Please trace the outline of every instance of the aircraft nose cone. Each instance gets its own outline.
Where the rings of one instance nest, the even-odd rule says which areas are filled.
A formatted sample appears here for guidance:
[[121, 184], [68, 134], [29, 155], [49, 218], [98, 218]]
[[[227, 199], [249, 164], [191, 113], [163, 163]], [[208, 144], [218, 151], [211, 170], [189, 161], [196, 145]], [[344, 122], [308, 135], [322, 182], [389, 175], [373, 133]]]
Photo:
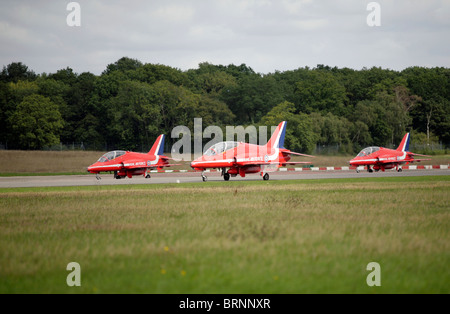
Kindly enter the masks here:
[[201, 166], [202, 162], [201, 158], [194, 160], [190, 163], [190, 165], [193, 169], [194, 168]]
[[89, 172], [93, 170], [95, 167], [95, 163], [87, 167], [87, 171]]
[[349, 164], [352, 165], [357, 159], [357, 157], [355, 157], [349, 161]]
[[353, 159], [349, 161], [350, 165], [355, 166], [359, 166], [360, 164], [360, 157], [357, 157], [353, 158]]

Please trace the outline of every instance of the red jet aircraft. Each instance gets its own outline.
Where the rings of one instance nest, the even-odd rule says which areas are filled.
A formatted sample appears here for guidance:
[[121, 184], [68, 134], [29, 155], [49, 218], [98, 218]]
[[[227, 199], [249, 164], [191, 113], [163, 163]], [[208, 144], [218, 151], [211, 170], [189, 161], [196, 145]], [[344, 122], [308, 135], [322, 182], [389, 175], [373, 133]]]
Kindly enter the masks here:
[[[403, 171], [400, 165], [411, 163], [415, 161], [419, 162], [425, 160], [431, 160], [429, 159], [414, 159], [414, 156], [418, 156], [431, 157], [431, 156], [415, 154], [409, 151], [410, 137], [410, 133], [406, 133], [399, 146], [396, 150], [387, 148], [374, 146], [363, 149], [355, 158], [350, 161], [350, 166], [367, 166], [367, 171], [370, 172], [382, 170], [395, 168], [399, 172]], [[356, 171], [359, 172], [358, 168]], [[373, 169], [370, 167], [373, 166]]]
[[87, 171], [91, 173], [95, 173], [98, 180], [101, 179], [99, 175], [100, 172], [114, 172], [114, 178], [119, 179], [127, 177], [131, 179], [133, 175], [144, 175], [146, 179], [151, 177], [148, 170], [156, 168], [160, 170], [164, 167], [175, 166], [168, 163], [169, 157], [163, 156], [164, 140], [164, 135], [160, 135], [157, 139], [148, 153], [140, 153], [118, 150], [109, 152], [103, 155], [98, 161], [87, 168]]
[[291, 155], [314, 157], [313, 156], [292, 152], [284, 147], [284, 142], [286, 127], [286, 121], [282, 121], [279, 125], [266, 145], [257, 145], [240, 142], [227, 141], [218, 143], [209, 148], [201, 157], [191, 162], [191, 167], [202, 172], [202, 177], [203, 181], [207, 181], [207, 177], [204, 175], [204, 171], [209, 168], [221, 169], [225, 181], [229, 180], [230, 176], [235, 177], [239, 174], [243, 178], [247, 174], [260, 173], [264, 180], [269, 180], [269, 176], [268, 172], [275, 172], [279, 167], [294, 164], [303, 164], [311, 162], [289, 162]]

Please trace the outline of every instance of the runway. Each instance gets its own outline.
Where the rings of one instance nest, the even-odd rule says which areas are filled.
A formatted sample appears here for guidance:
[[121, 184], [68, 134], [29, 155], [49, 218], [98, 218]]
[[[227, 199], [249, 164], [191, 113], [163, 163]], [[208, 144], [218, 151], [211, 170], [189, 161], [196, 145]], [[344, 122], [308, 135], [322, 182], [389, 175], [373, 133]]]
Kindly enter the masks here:
[[[0, 188], [44, 187], [81, 186], [110, 185], [156, 184], [198, 183], [203, 184], [200, 173], [189, 172], [187, 173], [154, 173], [150, 179], [146, 179], [141, 176], [134, 177], [131, 179], [127, 178], [118, 180], [113, 178], [113, 174], [102, 174], [101, 180], [97, 180], [95, 175], [76, 175], [44, 176], [0, 177]], [[357, 173], [354, 171], [328, 171], [278, 172], [270, 173], [270, 181], [293, 180], [327, 179], [336, 178], [361, 178], [384, 177], [428, 176], [441, 176], [450, 175], [449, 169], [434, 169], [432, 170], [410, 170], [399, 173], [394, 170], [390, 171], [373, 173], [363, 172]], [[228, 184], [223, 179], [218, 172], [206, 173], [209, 182], [222, 182]], [[263, 181], [259, 175], [249, 175], [244, 178], [239, 177], [231, 178], [230, 181]]]

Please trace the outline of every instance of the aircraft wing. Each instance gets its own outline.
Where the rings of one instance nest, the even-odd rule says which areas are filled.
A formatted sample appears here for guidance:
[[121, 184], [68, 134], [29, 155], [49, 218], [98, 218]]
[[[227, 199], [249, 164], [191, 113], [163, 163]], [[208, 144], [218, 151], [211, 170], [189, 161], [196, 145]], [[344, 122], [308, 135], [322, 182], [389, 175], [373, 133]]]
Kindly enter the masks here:
[[153, 168], [164, 167], [179, 166], [183, 165], [181, 164], [163, 164], [161, 165], [152, 165]]
[[286, 154], [290, 154], [300, 156], [309, 157], [314, 158], [315, 156], [304, 154], [294, 152], [290, 151], [288, 152], [286, 152]]
[[282, 162], [284, 163], [279, 163], [285, 165], [289, 165], [304, 164], [311, 164], [311, 162]]
[[[408, 152], [408, 157], [413, 158], [413, 156], [429, 157], [433, 157], [429, 155], [415, 154], [417, 153]], [[432, 159], [430, 159], [414, 159], [409, 162], [413, 162], [428, 161]]]
[[245, 166], [253, 166], [272, 165], [286, 165], [305, 164], [311, 164], [311, 162], [272, 162], [254, 161], [244, 161], [240, 162], [236, 162], [235, 165], [238, 166], [242, 167]]
[[165, 160], [176, 160], [170, 157], [164, 156], [161, 155], [160, 157], [159, 155], [160, 159]]
[[407, 154], [411, 156], [418, 156], [427, 157], [431, 157], [433, 156], [427, 155], [418, 154], [409, 152]]
[[433, 160], [431, 159], [414, 159], [410, 161], [411, 163], [414, 162], [426, 161]]

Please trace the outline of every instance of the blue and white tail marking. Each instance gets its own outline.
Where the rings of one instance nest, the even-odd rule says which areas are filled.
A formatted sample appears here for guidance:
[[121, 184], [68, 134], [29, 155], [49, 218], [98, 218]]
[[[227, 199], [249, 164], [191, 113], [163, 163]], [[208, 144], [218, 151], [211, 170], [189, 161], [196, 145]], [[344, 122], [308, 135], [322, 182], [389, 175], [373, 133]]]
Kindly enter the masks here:
[[284, 144], [287, 121], [284, 121], [280, 123], [275, 131], [267, 144], [268, 147], [275, 148], [275, 149], [280, 148], [284, 148]]
[[410, 137], [410, 133], [406, 133], [401, 142], [398, 148], [397, 147], [397, 151], [401, 151], [405, 152], [409, 151]]
[[164, 149], [164, 147], [165, 135], [163, 134], [159, 136], [152, 147], [148, 154], [153, 155], [163, 155]]

